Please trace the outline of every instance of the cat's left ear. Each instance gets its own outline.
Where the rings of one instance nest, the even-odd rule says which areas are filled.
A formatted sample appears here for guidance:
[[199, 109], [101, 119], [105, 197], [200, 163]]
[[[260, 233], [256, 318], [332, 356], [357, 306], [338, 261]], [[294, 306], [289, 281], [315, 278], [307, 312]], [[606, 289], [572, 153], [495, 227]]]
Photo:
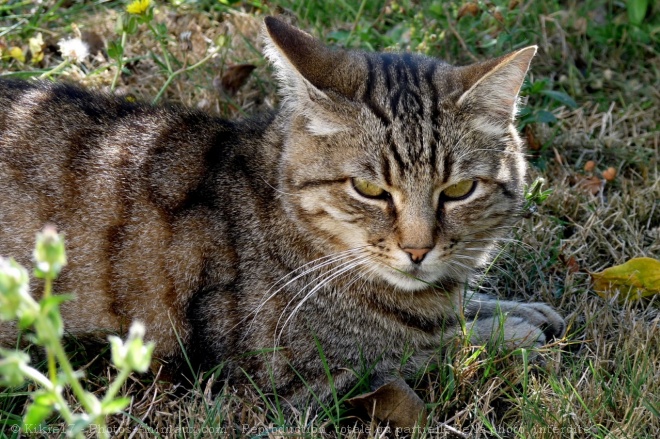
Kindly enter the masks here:
[[511, 122], [516, 116], [518, 95], [533, 57], [537, 50], [537, 46], [531, 46], [493, 60], [460, 68], [460, 78], [464, 85], [465, 91], [457, 101], [457, 105], [475, 113], [484, 113], [503, 122]]

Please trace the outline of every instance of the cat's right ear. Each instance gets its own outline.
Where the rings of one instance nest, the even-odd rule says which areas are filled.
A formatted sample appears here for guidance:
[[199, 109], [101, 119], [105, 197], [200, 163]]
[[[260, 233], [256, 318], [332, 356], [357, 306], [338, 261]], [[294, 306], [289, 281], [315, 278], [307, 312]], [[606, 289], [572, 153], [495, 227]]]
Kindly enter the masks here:
[[337, 120], [332, 111], [326, 111], [324, 103], [330, 103], [332, 92], [350, 100], [354, 98], [360, 84], [364, 68], [356, 58], [344, 50], [334, 50], [327, 47], [319, 40], [299, 29], [273, 17], [265, 17], [265, 26], [267, 31], [265, 53], [268, 59], [274, 64], [278, 78], [281, 82], [284, 105], [304, 114], [310, 121], [308, 127], [313, 134], [330, 134], [343, 129], [341, 122]]
[[275, 65], [279, 74], [289, 81], [295, 81], [303, 78], [320, 91], [330, 90], [352, 99], [360, 84], [360, 71], [364, 69], [357, 60], [344, 50], [334, 50], [327, 47], [320, 41], [307, 33], [276, 18], [270, 16], [265, 18], [265, 24], [268, 36], [266, 43], [265, 54]]

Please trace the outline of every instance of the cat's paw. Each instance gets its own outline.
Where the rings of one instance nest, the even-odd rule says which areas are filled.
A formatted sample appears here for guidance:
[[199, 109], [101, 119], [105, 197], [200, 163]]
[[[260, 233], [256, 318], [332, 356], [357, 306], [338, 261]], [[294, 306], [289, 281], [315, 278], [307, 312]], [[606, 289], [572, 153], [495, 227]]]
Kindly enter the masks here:
[[542, 303], [497, 302], [490, 313], [479, 314], [474, 321], [468, 323], [468, 335], [472, 342], [511, 350], [519, 348], [539, 348], [557, 338], [561, 338], [564, 334], [566, 327], [564, 319], [551, 307]]

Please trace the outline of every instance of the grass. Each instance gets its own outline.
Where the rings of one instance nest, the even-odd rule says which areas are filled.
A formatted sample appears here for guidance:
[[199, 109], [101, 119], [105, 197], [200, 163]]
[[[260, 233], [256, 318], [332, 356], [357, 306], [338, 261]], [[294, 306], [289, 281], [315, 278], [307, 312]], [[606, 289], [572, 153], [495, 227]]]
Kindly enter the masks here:
[[[491, 57], [532, 43], [540, 46], [524, 91], [528, 107], [519, 119], [530, 147], [531, 176], [542, 176], [553, 192], [536, 213], [522, 220], [481, 286], [502, 297], [545, 301], [557, 307], [570, 324], [567, 340], [547, 348], [545, 369], [532, 371], [521, 356], [489, 357], [459, 343], [438, 355], [441, 361], [411, 382], [429, 407], [428, 432], [415, 432], [414, 437], [535, 438], [660, 438], [660, 317], [657, 300], [621, 304], [600, 298], [591, 290], [589, 274], [637, 256], [660, 256], [660, 176], [658, 170], [660, 135], [660, 8], [651, 4], [641, 20], [630, 10], [642, 1], [560, 0], [467, 2], [459, 1], [320, 1], [176, 1], [158, 4], [153, 23], [165, 38], [159, 41], [145, 24], [137, 26], [123, 46], [126, 62], [121, 72], [107, 52], [52, 72], [62, 61], [56, 42], [80, 33], [84, 41], [104, 41], [100, 49], [122, 41], [115, 27], [125, 3], [113, 1], [81, 2], [46, 0], [42, 2], [8, 1], [0, 3], [1, 74], [23, 77], [46, 75], [109, 90], [117, 75], [116, 92], [149, 100], [161, 93], [163, 98], [229, 117], [252, 114], [277, 104], [276, 87], [268, 64], [261, 55], [260, 22], [265, 14], [284, 13], [297, 17], [297, 24], [332, 44], [371, 50], [412, 50], [462, 64]], [[121, 437], [205, 437], [225, 433], [230, 436], [281, 437], [291, 432], [308, 437], [379, 437], [376, 424], [359, 421], [343, 404], [334, 404], [317, 416], [304, 410], [289, 414], [268, 402], [268, 389], [233, 388], [229, 382], [217, 393], [201, 381], [188, 390], [160, 382], [157, 374], [133, 377], [122, 390], [134, 399], [124, 415], [109, 420], [110, 428]], [[17, 437], [11, 426], [19, 422], [29, 388], [0, 390], [0, 437]], [[115, 373], [103, 358], [72, 345], [78, 364], [88, 372], [88, 390], [101, 392]], [[236, 64], [251, 64], [257, 67], [235, 93], [222, 86], [223, 74]], [[27, 44], [40, 33], [44, 42], [43, 61], [31, 62]], [[171, 74], [197, 64], [213, 45], [218, 54], [197, 68]], [[58, 419], [37, 435], [60, 436]], [[602, 170], [614, 167], [618, 175], [612, 182], [600, 179]], [[7, 55], [14, 46], [27, 55], [24, 63]], [[599, 178], [588, 189], [582, 184], [587, 177]], [[592, 172], [583, 171], [589, 159], [597, 164]]]

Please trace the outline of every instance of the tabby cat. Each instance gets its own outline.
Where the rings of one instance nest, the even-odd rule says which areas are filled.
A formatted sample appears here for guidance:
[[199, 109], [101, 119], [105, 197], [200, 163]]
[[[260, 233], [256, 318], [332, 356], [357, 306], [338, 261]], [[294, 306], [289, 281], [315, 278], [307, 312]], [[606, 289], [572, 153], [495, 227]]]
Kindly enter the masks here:
[[[269, 16], [266, 55], [274, 63], [282, 88], [282, 108], [258, 117], [233, 122], [177, 106], [154, 106], [93, 92], [69, 84], [0, 80], [0, 253], [29, 266], [35, 233], [50, 222], [66, 235], [69, 261], [55, 287], [58, 292], [73, 292], [77, 299], [62, 306], [67, 332], [83, 340], [104, 340], [108, 332], [121, 332], [137, 319], [145, 324], [147, 337], [156, 342], [155, 358], [175, 373], [183, 364], [178, 335], [195, 366], [206, 371], [222, 362], [228, 380], [245, 381], [244, 369], [259, 386], [271, 387], [271, 373], [279, 393], [303, 404], [312, 391], [323, 400], [331, 396], [319, 350], [323, 352], [340, 394], [356, 383], [356, 371], [370, 369], [373, 386], [422, 367], [432, 353], [459, 333], [462, 318], [473, 343], [536, 347], [563, 333], [565, 321], [548, 305], [497, 300], [465, 291], [466, 281], [488, 262], [498, 239], [508, 231], [520, 210], [526, 167], [520, 139], [513, 125], [517, 96], [536, 48], [528, 47], [496, 59], [458, 68], [426, 56], [334, 50], [299, 29]], [[2, 323], [0, 343], [16, 344], [16, 327]]]

